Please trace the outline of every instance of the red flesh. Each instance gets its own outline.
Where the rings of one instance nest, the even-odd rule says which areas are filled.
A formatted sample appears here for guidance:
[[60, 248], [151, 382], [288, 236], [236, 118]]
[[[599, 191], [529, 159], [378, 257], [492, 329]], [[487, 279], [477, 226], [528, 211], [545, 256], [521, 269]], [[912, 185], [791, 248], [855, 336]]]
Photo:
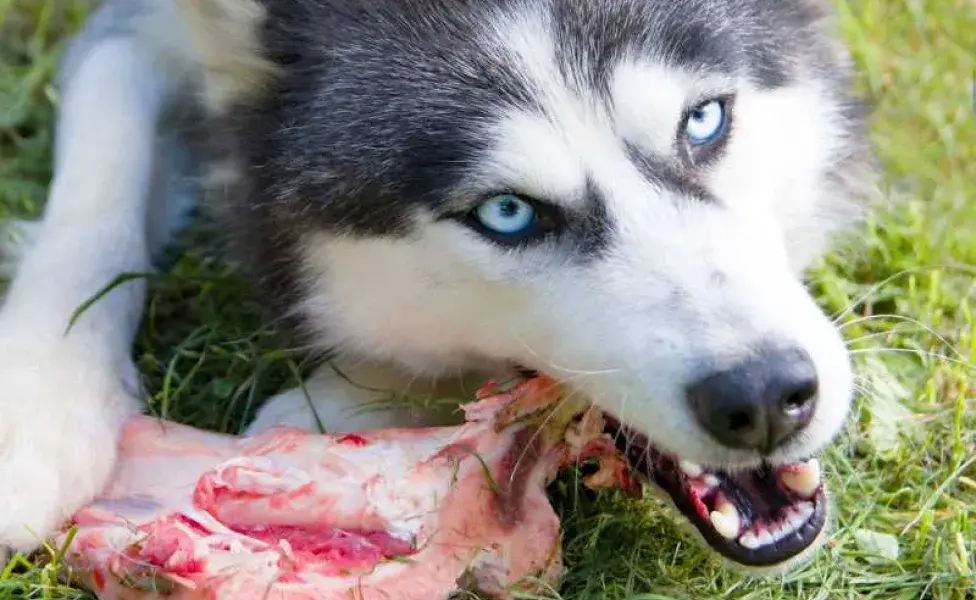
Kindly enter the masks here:
[[558, 520], [545, 495], [545, 486], [561, 467], [585, 456], [600, 459], [604, 469], [590, 480], [598, 484], [631, 486], [595, 411], [555, 435], [537, 435], [536, 427], [516, 418], [558, 401], [559, 391], [550, 381], [536, 377], [505, 393], [494, 387], [482, 391], [477, 402], [465, 407], [469, 422], [456, 427], [415, 430], [385, 430], [339, 436], [314, 435], [283, 427], [251, 438], [231, 438], [139, 416], [126, 425], [115, 477], [102, 496], [72, 518], [80, 530], [65, 560], [103, 600], [257, 600], [349, 600], [440, 600], [456, 590], [461, 579], [481, 594], [505, 599], [528, 576], [552, 581], [561, 573]]

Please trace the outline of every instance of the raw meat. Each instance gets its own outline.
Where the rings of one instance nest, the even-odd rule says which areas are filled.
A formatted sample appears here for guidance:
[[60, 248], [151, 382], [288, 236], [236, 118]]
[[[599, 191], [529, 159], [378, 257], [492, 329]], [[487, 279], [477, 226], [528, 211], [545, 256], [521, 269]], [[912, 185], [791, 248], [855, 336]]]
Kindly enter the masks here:
[[461, 587], [490, 597], [509, 598], [514, 589], [531, 589], [533, 581], [553, 583], [561, 576], [560, 524], [544, 492], [560, 468], [579, 460], [598, 458], [602, 469], [587, 481], [592, 486], [635, 485], [595, 409], [563, 403], [558, 386], [541, 376], [519, 383], [507, 391], [495, 385], [481, 390], [476, 402], [464, 406], [467, 422], [456, 427], [373, 431], [357, 435], [328, 436], [281, 427], [247, 439], [220, 435], [146, 417], [133, 418], [125, 427], [117, 471], [102, 497], [78, 513], [57, 543], [75, 535], [66, 558], [74, 573], [104, 600], [204, 600], [441, 600]]

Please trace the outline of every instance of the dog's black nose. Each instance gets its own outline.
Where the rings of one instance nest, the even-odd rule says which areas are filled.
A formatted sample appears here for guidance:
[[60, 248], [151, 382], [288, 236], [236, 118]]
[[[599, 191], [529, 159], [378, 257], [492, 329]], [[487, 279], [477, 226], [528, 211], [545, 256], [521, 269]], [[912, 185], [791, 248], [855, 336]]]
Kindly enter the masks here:
[[817, 373], [811, 357], [803, 350], [796, 348], [782, 349], [765, 349], [747, 360], [724, 370], [712, 373], [687, 388], [687, 399], [698, 422], [719, 442], [731, 448], [758, 450], [765, 454], [770, 453], [797, 432], [807, 426], [813, 417], [818, 389]]

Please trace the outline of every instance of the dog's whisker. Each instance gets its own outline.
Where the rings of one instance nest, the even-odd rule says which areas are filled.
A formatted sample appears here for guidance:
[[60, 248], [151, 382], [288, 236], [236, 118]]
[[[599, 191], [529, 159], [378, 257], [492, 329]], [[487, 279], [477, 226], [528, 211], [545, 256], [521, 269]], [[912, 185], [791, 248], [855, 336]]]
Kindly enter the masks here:
[[909, 354], [931, 358], [948, 363], [957, 365], [975, 373], [976, 371], [976, 365], [966, 360], [953, 358], [939, 353], [917, 349], [899, 348], [866, 348], [850, 350], [851, 355], [871, 355], [891, 353], [892, 354]]
[[882, 332], [877, 332], [856, 337], [845, 340], [845, 346], [849, 349], [853, 349], [858, 344], [873, 340], [885, 338], [894, 334], [902, 333], [896, 328], [892, 328], [891, 330]]
[[865, 382], [855, 382], [853, 385], [854, 390], [871, 399], [877, 393], [876, 387], [873, 383], [869, 385]]
[[859, 306], [864, 302], [890, 284], [902, 277], [925, 271], [943, 270], [956, 271], [972, 274], [976, 274], [976, 268], [965, 266], [967, 265], [949, 265], [945, 264], [933, 265], [930, 264], [907, 268], [895, 273], [881, 281], [871, 286], [866, 292], [852, 300], [847, 307], [831, 317], [832, 322], [836, 324], [854, 311]]
[[878, 320], [885, 320], [889, 319], [913, 325], [925, 331], [930, 334], [941, 342], [956, 355], [962, 358], [962, 355], [956, 347], [943, 335], [939, 333], [929, 326], [916, 319], [902, 315], [886, 314], [865, 316], [855, 319], [838, 328], [842, 331], [848, 326], [860, 323]]
[[624, 369], [618, 368], [614, 369], [596, 370], [583, 370], [575, 369], [558, 365], [549, 360], [545, 359], [520, 337], [515, 335], [518, 342], [524, 349], [548, 368], [552, 370], [575, 375], [599, 375], [619, 373]]

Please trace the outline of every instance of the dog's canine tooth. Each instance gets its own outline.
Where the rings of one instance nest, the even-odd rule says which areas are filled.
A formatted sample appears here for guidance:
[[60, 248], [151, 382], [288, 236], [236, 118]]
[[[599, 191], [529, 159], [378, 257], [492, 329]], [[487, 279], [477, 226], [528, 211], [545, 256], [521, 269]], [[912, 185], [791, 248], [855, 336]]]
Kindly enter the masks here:
[[807, 498], [812, 497], [821, 484], [821, 469], [818, 459], [813, 459], [805, 463], [800, 465], [796, 470], [785, 472], [781, 475], [782, 482], [786, 487], [795, 492], [802, 497]]
[[730, 502], [720, 495], [716, 502], [716, 509], [710, 513], [710, 521], [715, 530], [726, 539], [733, 540], [737, 538], [741, 527], [741, 519], [735, 506]]
[[712, 511], [710, 514], [710, 522], [714, 529], [723, 537], [729, 540], [735, 540], [739, 531], [739, 523], [737, 518], [730, 518], [724, 514], [718, 511]]

